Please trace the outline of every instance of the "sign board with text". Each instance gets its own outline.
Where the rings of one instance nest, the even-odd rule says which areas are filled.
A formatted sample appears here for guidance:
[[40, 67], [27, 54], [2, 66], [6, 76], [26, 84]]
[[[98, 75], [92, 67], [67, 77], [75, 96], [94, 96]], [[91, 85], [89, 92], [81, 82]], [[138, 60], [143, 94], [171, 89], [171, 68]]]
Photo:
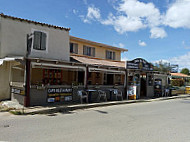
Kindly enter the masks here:
[[131, 61], [127, 61], [126, 63], [127, 65], [126, 64], [127, 69], [141, 70], [144, 71], [153, 71], [153, 65], [145, 60], [141, 58], [136, 58], [138, 59], [135, 59]]
[[47, 101], [48, 103], [59, 102], [67, 102], [72, 101], [73, 97], [72, 96], [72, 89], [70, 88], [48, 88], [47, 91]]

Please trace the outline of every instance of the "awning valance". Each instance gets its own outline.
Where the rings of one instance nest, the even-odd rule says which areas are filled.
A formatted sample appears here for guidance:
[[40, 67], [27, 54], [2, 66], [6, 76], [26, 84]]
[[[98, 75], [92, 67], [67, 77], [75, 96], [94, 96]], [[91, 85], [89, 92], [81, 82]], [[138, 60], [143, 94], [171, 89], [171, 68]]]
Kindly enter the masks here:
[[85, 67], [77, 66], [68, 65], [58, 64], [43, 63], [31, 63], [33, 68], [47, 68], [45, 67], [50, 68], [62, 68], [77, 69], [81, 69], [85, 71], [87, 69]]
[[100, 68], [89, 68], [89, 72], [104, 72], [112, 74], [125, 74], [125, 71], [113, 70]]
[[0, 59], [0, 65], [3, 65], [3, 62], [8, 61], [22, 60], [25, 58], [23, 57], [6, 57], [2, 59]]

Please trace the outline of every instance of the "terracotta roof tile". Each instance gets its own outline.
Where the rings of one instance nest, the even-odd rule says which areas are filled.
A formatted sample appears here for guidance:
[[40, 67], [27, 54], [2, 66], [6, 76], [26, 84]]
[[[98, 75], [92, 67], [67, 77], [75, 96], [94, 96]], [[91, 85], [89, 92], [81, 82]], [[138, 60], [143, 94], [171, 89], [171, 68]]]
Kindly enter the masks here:
[[16, 17], [6, 15], [2, 13], [1, 12], [0, 16], [5, 18], [9, 18], [14, 20], [18, 20], [22, 22], [23, 21], [30, 23], [39, 24], [43, 26], [52, 27], [56, 29], [58, 29], [68, 31], [70, 30], [70, 28], [66, 28], [58, 26], [48, 24], [34, 21], [26, 19], [24, 19]]
[[182, 73], [171, 73], [172, 77], [173, 76], [186, 77], [190, 77], [190, 76], [187, 75]]

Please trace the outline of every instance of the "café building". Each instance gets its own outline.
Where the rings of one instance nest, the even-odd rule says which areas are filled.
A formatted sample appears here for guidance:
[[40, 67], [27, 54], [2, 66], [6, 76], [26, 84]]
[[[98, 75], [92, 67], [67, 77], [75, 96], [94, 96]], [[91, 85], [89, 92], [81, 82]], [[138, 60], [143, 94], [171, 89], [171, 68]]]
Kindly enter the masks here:
[[[126, 53], [127, 49], [112, 46], [75, 37], [69, 35], [69, 28], [61, 27], [38, 22], [26, 19], [19, 18], [1, 14], [1, 19], [0, 23], [2, 28], [0, 30], [1, 35], [0, 40], [1, 44], [0, 48], [0, 81], [1, 83], [0, 98], [2, 100], [10, 99], [26, 106], [60, 104], [76, 102], [78, 101], [78, 97], [77, 90], [104, 90], [108, 94], [107, 98], [111, 100], [109, 95], [110, 91], [109, 88], [114, 88], [122, 91], [125, 97], [124, 88], [126, 87], [125, 62], [120, 60], [122, 51]], [[93, 96], [96, 96], [97, 92], [92, 92]], [[97, 99], [92, 97], [92, 101]]]

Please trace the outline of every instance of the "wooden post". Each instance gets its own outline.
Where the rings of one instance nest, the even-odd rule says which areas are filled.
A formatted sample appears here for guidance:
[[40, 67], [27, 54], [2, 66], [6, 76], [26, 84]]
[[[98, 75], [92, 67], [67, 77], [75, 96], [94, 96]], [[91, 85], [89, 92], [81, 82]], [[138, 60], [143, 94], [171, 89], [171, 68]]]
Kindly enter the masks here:
[[86, 66], [85, 77], [85, 81], [84, 79], [85, 85], [85, 89], [89, 88], [88, 87], [88, 75], [89, 73], [88, 68], [89, 70], [88, 66]]
[[127, 101], [128, 99], [127, 89], [128, 85], [128, 72], [126, 68], [125, 72], [125, 76], [124, 85], [126, 97]]
[[29, 37], [32, 35], [27, 34], [27, 42], [26, 40], [27, 44], [27, 49], [25, 63], [26, 61], [25, 66], [25, 73], [26, 71], [25, 76], [25, 91], [24, 106], [26, 107], [30, 106], [30, 78], [31, 66], [31, 62], [28, 58], [29, 54], [30, 54], [31, 48], [32, 38]]
[[25, 95], [24, 106], [26, 107], [30, 106], [30, 75], [31, 69], [30, 64], [31, 66], [31, 62], [27, 57], [26, 60], [26, 65], [25, 70], [26, 68], [25, 82]]

